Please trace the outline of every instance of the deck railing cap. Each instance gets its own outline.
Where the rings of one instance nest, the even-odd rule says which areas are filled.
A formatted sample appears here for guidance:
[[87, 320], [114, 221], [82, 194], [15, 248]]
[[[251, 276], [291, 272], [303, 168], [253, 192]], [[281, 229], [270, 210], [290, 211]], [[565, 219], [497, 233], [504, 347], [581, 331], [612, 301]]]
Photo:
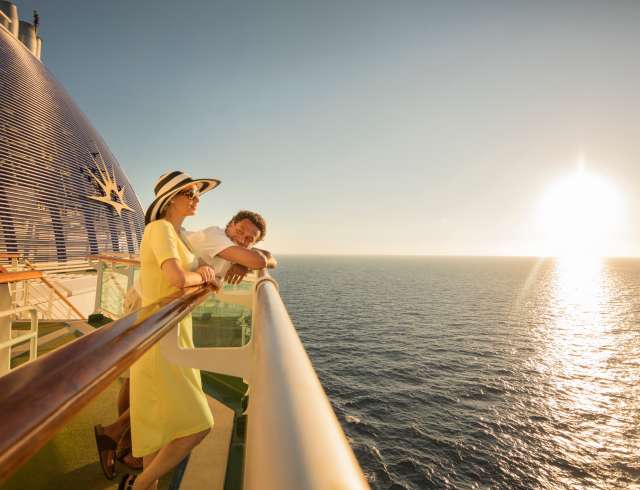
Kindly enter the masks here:
[[42, 272], [38, 271], [22, 271], [18, 272], [6, 272], [0, 273], [0, 284], [12, 283], [34, 279], [38, 279], [42, 278]]

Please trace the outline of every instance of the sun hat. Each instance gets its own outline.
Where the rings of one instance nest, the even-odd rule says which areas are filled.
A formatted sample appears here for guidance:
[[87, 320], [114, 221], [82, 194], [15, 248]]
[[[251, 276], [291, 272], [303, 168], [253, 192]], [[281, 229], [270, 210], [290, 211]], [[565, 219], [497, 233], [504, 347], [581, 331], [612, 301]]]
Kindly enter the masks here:
[[194, 179], [187, 173], [180, 171], [173, 171], [161, 175], [154, 186], [155, 198], [145, 213], [145, 225], [153, 221], [158, 219], [160, 212], [171, 199], [178, 193], [185, 188], [193, 184], [198, 184], [200, 194], [210, 191], [219, 185], [220, 181], [216, 179]]

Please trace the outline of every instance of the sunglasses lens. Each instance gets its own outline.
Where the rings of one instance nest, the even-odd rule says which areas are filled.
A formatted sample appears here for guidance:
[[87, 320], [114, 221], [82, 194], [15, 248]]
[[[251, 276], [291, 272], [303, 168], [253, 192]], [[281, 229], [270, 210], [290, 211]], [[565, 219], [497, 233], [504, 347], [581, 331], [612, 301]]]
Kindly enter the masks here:
[[185, 195], [188, 199], [192, 200], [199, 196], [200, 194], [198, 190], [199, 189], [191, 189], [180, 192], [180, 194]]

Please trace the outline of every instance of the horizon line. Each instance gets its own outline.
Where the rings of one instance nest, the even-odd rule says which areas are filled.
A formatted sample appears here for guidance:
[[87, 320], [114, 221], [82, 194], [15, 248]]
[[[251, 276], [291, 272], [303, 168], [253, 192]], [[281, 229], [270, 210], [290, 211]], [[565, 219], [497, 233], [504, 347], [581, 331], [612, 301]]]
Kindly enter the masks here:
[[[327, 257], [427, 257], [450, 258], [520, 258], [543, 259], [559, 259], [566, 258], [567, 256], [541, 255], [507, 255], [461, 254], [411, 254], [359, 253], [283, 253], [273, 252], [278, 256], [304, 256]], [[630, 255], [626, 256], [620, 255], [608, 255], [606, 256], [596, 256], [593, 258], [608, 259], [640, 259], [640, 255]]]

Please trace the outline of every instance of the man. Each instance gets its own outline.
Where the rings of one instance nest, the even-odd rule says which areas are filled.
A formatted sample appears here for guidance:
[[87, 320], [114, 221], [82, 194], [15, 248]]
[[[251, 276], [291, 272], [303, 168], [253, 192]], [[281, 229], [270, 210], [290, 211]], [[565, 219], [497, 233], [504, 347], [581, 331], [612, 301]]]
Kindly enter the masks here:
[[185, 232], [185, 237], [193, 248], [195, 254], [214, 268], [217, 276], [232, 284], [238, 284], [250, 270], [255, 270], [265, 268], [273, 268], [277, 266], [277, 260], [267, 251], [252, 246], [265, 238], [266, 232], [266, 223], [260, 214], [251, 211], [243, 210], [237, 213], [231, 219], [224, 229], [216, 226], [212, 226], [196, 232]]

